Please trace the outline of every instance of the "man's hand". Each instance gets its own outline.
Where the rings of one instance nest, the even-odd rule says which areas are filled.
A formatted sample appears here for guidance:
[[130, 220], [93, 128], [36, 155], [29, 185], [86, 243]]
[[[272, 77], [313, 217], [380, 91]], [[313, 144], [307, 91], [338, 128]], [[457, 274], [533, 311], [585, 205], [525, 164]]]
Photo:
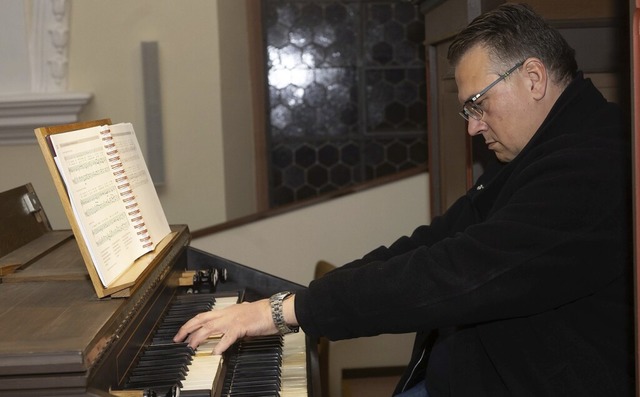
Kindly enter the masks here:
[[191, 348], [196, 348], [210, 336], [223, 335], [214, 350], [213, 354], [221, 354], [225, 351], [237, 340], [247, 336], [254, 336], [269, 335], [278, 333], [272, 319], [270, 306], [268, 298], [256, 302], [237, 304], [221, 309], [198, 314], [183, 325], [173, 339], [177, 343], [186, 341]]

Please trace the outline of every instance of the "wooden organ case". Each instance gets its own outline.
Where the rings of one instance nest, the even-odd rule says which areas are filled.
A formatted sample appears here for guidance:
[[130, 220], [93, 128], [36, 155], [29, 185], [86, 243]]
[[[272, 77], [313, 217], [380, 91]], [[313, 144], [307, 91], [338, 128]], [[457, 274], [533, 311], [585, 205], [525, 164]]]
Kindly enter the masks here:
[[[296, 290], [302, 286], [190, 247], [190, 234], [187, 226], [172, 226], [173, 236], [168, 245], [154, 257], [149, 273], [128, 297], [99, 299], [92, 285], [72, 232], [52, 230], [33, 188], [29, 184], [0, 194], [0, 396], [159, 396], [178, 395], [181, 382], [175, 380], [167, 368], [175, 360], [161, 355], [151, 359], [163, 364], [163, 369], [151, 369], [151, 374], [175, 384], [172, 388], [156, 382], [140, 383], [133, 389], [131, 378], [175, 304], [175, 300], [210, 297], [212, 302], [232, 295], [242, 301], [258, 300], [281, 290]], [[298, 346], [286, 347], [288, 335], [275, 341], [275, 347], [269, 345], [271, 360], [253, 359], [248, 369], [239, 366], [235, 357], [242, 348], [241, 340], [223, 355], [219, 374], [207, 382], [211, 387], [192, 392], [185, 391], [180, 395], [232, 396], [239, 392], [261, 387], [273, 388], [273, 395], [320, 396], [316, 340], [303, 334], [297, 334]], [[300, 371], [291, 392], [283, 392], [288, 371]], [[286, 368], [286, 354], [294, 357], [295, 370]], [[194, 285], [182, 285], [185, 274], [195, 281]], [[259, 374], [271, 386], [257, 386]], [[256, 395], [271, 395], [271, 390]]]

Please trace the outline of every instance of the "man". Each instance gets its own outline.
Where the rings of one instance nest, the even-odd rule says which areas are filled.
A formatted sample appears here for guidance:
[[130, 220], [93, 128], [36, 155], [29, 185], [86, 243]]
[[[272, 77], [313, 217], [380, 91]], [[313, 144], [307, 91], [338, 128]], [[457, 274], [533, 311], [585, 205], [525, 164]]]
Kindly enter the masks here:
[[285, 332], [300, 324], [306, 333], [336, 340], [387, 333], [418, 332], [412, 359], [396, 391], [403, 396], [582, 396], [633, 396], [632, 254], [629, 131], [618, 112], [577, 69], [574, 53], [562, 37], [527, 6], [507, 4], [477, 18], [456, 37], [449, 50], [462, 107], [461, 114], [468, 122], [468, 134], [481, 135], [497, 160], [479, 179], [476, 185], [444, 214], [387, 247], [381, 247], [311, 283], [307, 289], [213, 313], [198, 315], [183, 326], [174, 340], [186, 340], [195, 347], [209, 334], [224, 333], [217, 351], [221, 352], [240, 337]]

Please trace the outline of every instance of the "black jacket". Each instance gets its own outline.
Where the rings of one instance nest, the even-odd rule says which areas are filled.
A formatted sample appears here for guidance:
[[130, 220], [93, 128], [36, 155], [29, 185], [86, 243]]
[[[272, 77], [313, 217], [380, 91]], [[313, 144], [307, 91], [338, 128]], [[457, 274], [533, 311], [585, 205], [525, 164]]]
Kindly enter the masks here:
[[[430, 397], [451, 396], [495, 397], [506, 396], [633, 396], [633, 335], [630, 129], [625, 125], [617, 107], [608, 103], [591, 83], [579, 74], [563, 93], [538, 131], [515, 160], [490, 167], [467, 194], [456, 201], [446, 213], [388, 247], [382, 247], [310, 284], [309, 288], [296, 294], [296, 315], [304, 331], [313, 335], [324, 335], [333, 340], [387, 333], [417, 332], [413, 358], [397, 392], [426, 377]], [[425, 353], [416, 370], [413, 365]]]

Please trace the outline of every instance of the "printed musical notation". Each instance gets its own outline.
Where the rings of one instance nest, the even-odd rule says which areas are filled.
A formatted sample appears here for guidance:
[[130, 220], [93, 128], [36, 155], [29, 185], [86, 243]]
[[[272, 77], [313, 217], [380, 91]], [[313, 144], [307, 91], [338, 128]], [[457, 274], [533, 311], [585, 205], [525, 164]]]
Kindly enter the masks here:
[[67, 189], [71, 206], [101, 281], [105, 287], [109, 285], [131, 265], [135, 259], [154, 248], [156, 244], [171, 232], [142, 155], [132, 126], [128, 122], [115, 125], [89, 128], [48, 136], [56, 154], [54, 159]]

